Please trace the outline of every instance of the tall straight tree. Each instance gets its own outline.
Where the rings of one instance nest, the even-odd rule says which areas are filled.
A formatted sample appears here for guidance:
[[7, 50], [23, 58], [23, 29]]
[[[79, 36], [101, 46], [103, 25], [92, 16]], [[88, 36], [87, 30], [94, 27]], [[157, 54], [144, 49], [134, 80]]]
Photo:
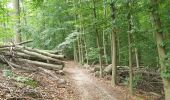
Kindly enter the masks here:
[[[167, 71], [168, 69], [166, 68], [165, 61], [166, 56], [165, 45], [161, 45], [165, 42], [164, 41], [162, 27], [162, 25], [158, 11], [158, 6], [160, 2], [160, 0], [150, 0], [151, 10], [151, 14], [153, 19], [153, 23], [155, 30], [155, 37], [157, 45], [158, 53], [159, 57], [159, 61], [161, 69], [161, 73], [163, 73]], [[164, 86], [165, 100], [170, 100], [170, 79], [168, 78], [166, 78], [162, 76], [163, 84]]]
[[127, 0], [127, 9], [128, 11], [127, 16], [128, 30], [128, 41], [129, 55], [128, 54], [129, 58], [129, 86], [131, 96], [133, 93], [133, 78], [132, 63], [132, 32], [133, 28], [132, 30], [133, 25], [132, 24], [133, 22], [132, 21], [131, 6], [132, 1], [131, 0]]
[[15, 20], [16, 25], [15, 26], [15, 30], [16, 32], [14, 40], [15, 40], [15, 43], [17, 43], [21, 42], [21, 35], [20, 22], [20, 0], [14, 0], [15, 16], [16, 19]]
[[[105, 31], [103, 27], [103, 49], [105, 61], [106, 64], [108, 64], [108, 61], [106, 47], [106, 41], [105, 37], [106, 39], [105, 35]], [[103, 0], [103, 5], [104, 15], [104, 19], [108, 18], [107, 17], [107, 11], [106, 4], [107, 0]]]
[[96, 1], [98, 0], [93, 0], [93, 12], [95, 21], [94, 26], [96, 36], [97, 42], [96, 40], [97, 44], [97, 47], [99, 51], [98, 53], [99, 57], [100, 71], [100, 77], [104, 76], [103, 75], [102, 61], [102, 57], [101, 50], [100, 42], [98, 41], [100, 41], [100, 37], [97, 25], [96, 20], [97, 20], [97, 16], [96, 5]]
[[116, 53], [116, 27], [115, 27], [116, 13], [115, 2], [113, 0], [109, 1], [111, 2], [110, 5], [111, 11], [111, 15], [113, 24], [112, 33], [112, 38], [111, 43], [112, 41], [112, 47], [111, 45], [112, 49], [112, 78], [111, 82], [114, 87], [116, 84], [116, 72], [117, 68]]

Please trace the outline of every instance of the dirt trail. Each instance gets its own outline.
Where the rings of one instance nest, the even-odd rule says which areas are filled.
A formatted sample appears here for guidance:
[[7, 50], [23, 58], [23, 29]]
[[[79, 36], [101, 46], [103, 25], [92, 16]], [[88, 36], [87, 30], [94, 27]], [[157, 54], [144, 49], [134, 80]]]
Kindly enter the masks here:
[[79, 67], [78, 67], [79, 65], [73, 62], [69, 62], [66, 65], [65, 69], [66, 75], [71, 82], [73, 84], [77, 91], [79, 97], [77, 97], [77, 100], [130, 100], [126, 98], [128, 97], [126, 96], [120, 92], [119, 92], [114, 89], [108, 84], [103, 81], [100, 80], [96, 78], [89, 74], [86, 70]]

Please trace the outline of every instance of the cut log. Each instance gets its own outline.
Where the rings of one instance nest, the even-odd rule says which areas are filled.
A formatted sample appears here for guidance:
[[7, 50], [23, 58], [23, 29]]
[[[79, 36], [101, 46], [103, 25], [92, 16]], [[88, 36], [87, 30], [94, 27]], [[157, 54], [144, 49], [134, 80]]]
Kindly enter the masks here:
[[112, 64], [111, 64], [107, 66], [106, 66], [104, 70], [104, 74], [107, 75], [111, 75], [112, 73]]
[[59, 59], [63, 59], [64, 57], [64, 55], [57, 55], [46, 52], [42, 50], [30, 48], [28, 47], [21, 47], [29, 51], [35, 52], [40, 54], [54, 58]]
[[7, 64], [11, 67], [12, 67], [25, 70], [30, 71], [36, 71], [36, 69], [33, 69], [21, 66], [10, 61], [9, 61], [4, 57], [0, 56], [1, 62], [5, 64]]
[[48, 56], [45, 56], [41, 54], [34, 52], [33, 52], [26, 50], [18, 48], [17, 49], [15, 48], [14, 50], [24, 53], [28, 55], [34, 56], [38, 58], [46, 60], [53, 61], [57, 64], [61, 64], [64, 65], [64, 62], [60, 60], [52, 58]]
[[47, 69], [54, 70], [62, 70], [63, 69], [63, 65], [57, 65], [45, 63], [44, 62], [34, 61], [26, 59], [19, 58], [18, 60], [22, 62], [23, 62], [36, 65]]
[[[18, 43], [18, 45], [2, 46], [1, 47], [3, 48], [0, 48], [0, 59], [1, 57], [0, 61], [11, 66], [13, 66], [17, 68], [22, 68], [23, 65], [25, 69], [26, 66], [30, 66], [33, 65], [32, 68], [38, 68], [34, 66], [42, 67], [48, 69], [55, 70], [59, 70], [63, 69], [65, 61], [60, 60], [65, 57], [62, 55], [57, 55], [46, 52], [42, 50], [37, 49], [33, 49], [29, 47], [20, 46]], [[28, 42], [29, 41], [21, 43], [19, 44], [24, 44]], [[7, 58], [6, 59], [5, 61], [3, 57]]]

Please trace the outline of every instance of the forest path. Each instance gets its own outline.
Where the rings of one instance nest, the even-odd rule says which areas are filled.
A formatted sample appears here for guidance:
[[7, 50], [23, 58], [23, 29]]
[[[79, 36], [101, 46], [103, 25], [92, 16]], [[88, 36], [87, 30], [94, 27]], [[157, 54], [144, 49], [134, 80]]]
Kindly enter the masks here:
[[98, 79], [99, 78], [94, 77], [84, 69], [80, 68], [80, 65], [79, 65], [74, 62], [71, 61], [67, 63], [65, 69], [66, 76], [73, 86], [74, 87], [76, 88], [76, 91], [78, 95], [77, 100], [130, 100], [126, 98], [128, 97], [124, 95], [121, 92], [117, 91], [109, 84], [103, 81]]

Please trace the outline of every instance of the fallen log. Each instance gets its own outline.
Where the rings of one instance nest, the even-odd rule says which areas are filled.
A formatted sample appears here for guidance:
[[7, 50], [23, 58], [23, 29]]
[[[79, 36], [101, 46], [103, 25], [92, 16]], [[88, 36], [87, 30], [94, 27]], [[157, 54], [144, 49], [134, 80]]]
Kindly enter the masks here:
[[[10, 66], [17, 67], [15, 68], [19, 68], [21, 69], [23, 65], [25, 67], [23, 67], [24, 69], [27, 65], [29, 68], [29, 64], [34, 66], [32, 67], [34, 68], [36, 66], [41, 67], [52, 70], [59, 70], [63, 69], [64, 65], [65, 62], [60, 59], [64, 58], [64, 56], [62, 55], [58, 55], [52, 54], [48, 52], [43, 51], [45, 50], [33, 49], [29, 47], [19, 46], [21, 45], [29, 42], [31, 41], [25, 41], [27, 42], [23, 42], [16, 45], [13, 45], [1, 46], [0, 51], [0, 58], [2, 58], [1, 61], [2, 62], [9, 65]], [[4, 56], [6, 59], [5, 61], [3, 58]]]
[[10, 61], [5, 58], [6, 57], [0, 56], [0, 60], [1, 58], [0, 62], [6, 64], [7, 64], [11, 67], [12, 67], [24, 70], [31, 71], [36, 71], [36, 69], [31, 69], [27, 67], [21, 66]]
[[107, 75], [111, 75], [112, 73], [112, 64], [111, 64], [107, 66], [106, 66], [104, 70], [104, 74]]
[[34, 52], [47, 56], [58, 59], [63, 59], [64, 57], [64, 55], [57, 55], [46, 52], [42, 50], [30, 48], [28, 47], [21, 47], [19, 48], [23, 48], [29, 51]]
[[[62, 65], [57, 65], [45, 63], [44, 62], [34, 61], [26, 59], [19, 58], [18, 61], [23, 62], [30, 64], [36, 65], [50, 70], [62, 70], [64, 66]], [[17, 61], [17, 60], [16, 59], [16, 61]]]
[[[133, 73], [137, 74], [138, 73], [152, 75], [161, 75], [157, 72], [153, 71], [149, 71], [144, 68], [138, 68], [134, 67], [133, 69]], [[127, 66], [117, 66], [118, 73], [128, 73], [129, 71], [129, 67]], [[111, 75], [112, 73], [112, 65], [111, 64], [107, 66], [106, 66], [104, 70], [104, 74], [107, 75]]]
[[44, 60], [47, 60], [55, 62], [56, 64], [60, 64], [64, 65], [64, 62], [60, 60], [54, 58], [48, 57], [50, 56], [45, 56], [41, 54], [34, 52], [33, 52], [26, 50], [18, 48], [13, 49], [19, 52], [25, 53], [25, 54], [33, 56]]

